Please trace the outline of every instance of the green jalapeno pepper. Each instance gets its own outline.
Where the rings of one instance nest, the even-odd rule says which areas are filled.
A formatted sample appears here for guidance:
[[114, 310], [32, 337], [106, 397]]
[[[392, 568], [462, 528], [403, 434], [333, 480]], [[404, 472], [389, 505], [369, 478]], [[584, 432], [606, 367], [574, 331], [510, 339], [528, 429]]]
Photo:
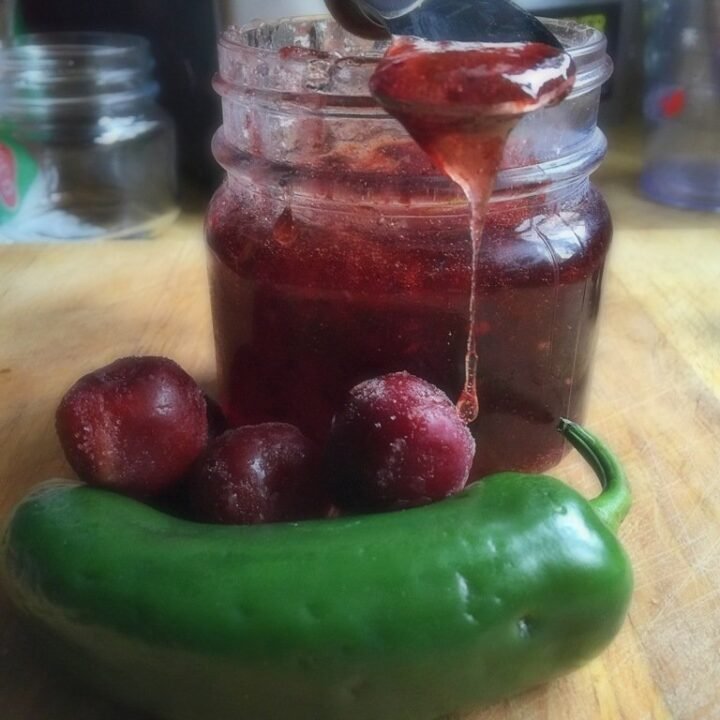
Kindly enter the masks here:
[[521, 691], [577, 667], [600, 652], [620, 629], [631, 597], [632, 577], [629, 560], [614, 534], [629, 509], [629, 490], [619, 464], [599, 440], [575, 424], [563, 422], [560, 430], [593, 466], [605, 489], [590, 502], [553, 477], [506, 473], [491, 476], [449, 499], [427, 507], [388, 514], [279, 525], [243, 527], [208, 526], [180, 520], [110, 492], [58, 481], [43, 486], [18, 505], [5, 533], [0, 566], [8, 592], [48, 651], [86, 682], [116, 698], [169, 720], [435, 720]]

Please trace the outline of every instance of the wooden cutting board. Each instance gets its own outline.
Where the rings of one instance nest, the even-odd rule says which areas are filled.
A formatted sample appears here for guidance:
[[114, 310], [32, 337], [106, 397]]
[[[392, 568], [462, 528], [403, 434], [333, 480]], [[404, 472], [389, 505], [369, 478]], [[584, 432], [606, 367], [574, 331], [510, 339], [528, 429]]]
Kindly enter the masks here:
[[[641, 201], [634, 190], [638, 157], [633, 140], [619, 139], [620, 150], [606, 165], [600, 181], [613, 209], [617, 230], [608, 279], [589, 425], [606, 439], [624, 461], [635, 492], [635, 505], [621, 532], [636, 570], [636, 589], [629, 620], [611, 648], [589, 666], [547, 686], [474, 715], [472, 720], [711, 720], [720, 718], [720, 216], [676, 212]], [[172, 356], [211, 389], [214, 371], [200, 216], [186, 216], [158, 241], [0, 248], [0, 520], [32, 485], [52, 476], [69, 474], [53, 431], [53, 412], [60, 395], [78, 376], [121, 355], [154, 353]], [[0, 718], [11, 720], [141, 720], [140, 716], [112, 707], [50, 670], [19, 628], [6, 600], [0, 596]], [[589, 494], [596, 491], [581, 460], [571, 455], [555, 473]]]

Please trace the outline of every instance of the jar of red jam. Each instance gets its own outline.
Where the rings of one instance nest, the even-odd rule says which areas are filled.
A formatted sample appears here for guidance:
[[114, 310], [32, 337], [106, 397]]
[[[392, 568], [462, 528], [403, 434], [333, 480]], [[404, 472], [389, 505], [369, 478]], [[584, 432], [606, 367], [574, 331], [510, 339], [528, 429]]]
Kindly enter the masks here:
[[[371, 97], [367, 85], [386, 45], [352, 37], [327, 18], [297, 18], [230, 29], [220, 40], [220, 71], [215, 87], [222, 97], [224, 123], [214, 139], [214, 154], [228, 175], [211, 202], [206, 224], [210, 281], [221, 399], [232, 425], [275, 421], [291, 422], [321, 443], [327, 435], [334, 412], [348, 388], [369, 377], [404, 369], [437, 385], [456, 401], [464, 388], [472, 257], [468, 203], [459, 187], [439, 172], [402, 128]], [[603, 35], [594, 29], [566, 22], [547, 21], [576, 61], [577, 77], [573, 93], [563, 104], [524, 117], [510, 136], [486, 221], [477, 270], [477, 312], [474, 325], [477, 351], [479, 416], [470, 426], [478, 444], [474, 475], [500, 470], [542, 471], [556, 464], [564, 453], [563, 441], [555, 429], [559, 416], [581, 421], [587, 403], [604, 266], [612, 231], [607, 205], [588, 179], [604, 157], [607, 142], [596, 124], [601, 87], [612, 72]]]

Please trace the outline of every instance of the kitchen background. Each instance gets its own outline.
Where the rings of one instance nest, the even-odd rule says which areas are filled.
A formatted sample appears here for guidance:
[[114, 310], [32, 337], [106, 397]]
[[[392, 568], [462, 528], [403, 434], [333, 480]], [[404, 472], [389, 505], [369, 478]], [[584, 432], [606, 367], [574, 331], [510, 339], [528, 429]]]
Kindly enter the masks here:
[[[325, 12], [323, 0], [95, 0], [0, 0], [0, 41], [7, 46], [0, 63], [0, 242], [152, 235], [177, 216], [178, 179], [182, 206], [191, 198], [202, 204], [222, 176], [210, 150], [212, 135], [220, 124], [220, 103], [211, 86], [217, 59], [217, 38], [223, 27], [256, 19]], [[639, 184], [650, 198], [676, 206], [718, 211], [720, 203], [720, 0], [519, 0], [521, 4], [541, 16], [576, 19], [604, 31], [616, 70], [604, 88], [599, 123], [606, 131], [644, 119], [647, 129], [647, 164]], [[47, 34], [67, 31], [129, 33], [146, 38], [148, 46], [115, 48], [116, 59], [68, 44], [68, 39], [54, 40]], [[91, 43], [132, 45], [134, 40], [116, 36], [96, 37]], [[122, 106], [125, 90], [132, 85], [134, 106]], [[26, 39], [29, 33], [43, 33], [42, 38]], [[99, 197], [101, 187], [109, 189], [105, 199]]]
[[[137, 33], [150, 40], [161, 85], [160, 103], [174, 116], [177, 127], [183, 174], [212, 185], [217, 176], [207, 148], [213, 131], [219, 124], [219, 103], [212, 90], [210, 81], [216, 65], [216, 38], [222, 28], [231, 23], [243, 24], [254, 19], [326, 12], [323, 0], [195, 0], [105, 0], [64, 0], [61, 4], [44, 0], [18, 0], [15, 24], [27, 32], [76, 31], [107, 31]], [[522, 0], [520, 4], [542, 16], [580, 18], [604, 31], [608, 35], [609, 50], [616, 67], [614, 76], [605, 91], [603, 115], [608, 122], [617, 122], [640, 108], [638, 91], [641, 45], [641, 0]], [[5, 7], [5, 18], [10, 16], [13, 0], [0, 0]]]

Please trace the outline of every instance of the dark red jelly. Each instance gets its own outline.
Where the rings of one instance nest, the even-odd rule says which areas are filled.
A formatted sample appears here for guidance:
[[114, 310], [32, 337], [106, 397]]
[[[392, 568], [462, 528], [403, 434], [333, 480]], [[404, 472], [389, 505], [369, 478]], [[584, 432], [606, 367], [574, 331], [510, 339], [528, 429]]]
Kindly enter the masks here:
[[[349, 390], [360, 381], [403, 370], [437, 385], [455, 402], [464, 390], [472, 261], [469, 205], [458, 188], [440, 174], [396, 122], [380, 112], [365, 90], [374, 67], [366, 58], [344, 58], [354, 40], [315, 28], [316, 50], [330, 51], [330, 58], [311, 60], [257, 51], [308, 29], [292, 22], [226, 37], [221, 47], [221, 93], [224, 97], [224, 125], [213, 150], [229, 176], [211, 203], [206, 228], [221, 403], [232, 426], [273, 421], [292, 423], [317, 442], [327, 440], [332, 416]], [[591, 371], [604, 263], [612, 231], [606, 204], [587, 179], [605, 150], [594, 124], [599, 86], [550, 110], [542, 110], [535, 125], [518, 125], [505, 152], [502, 176], [487, 215], [477, 261], [477, 304], [473, 331], [478, 355], [477, 387], [480, 414], [470, 427], [478, 445], [472, 477], [498, 470], [545, 470], [560, 461], [565, 447], [555, 428], [559, 416], [582, 419]]]
[[[232, 425], [277, 421], [292, 423], [320, 442], [327, 436], [331, 417], [347, 391], [361, 380], [404, 369], [437, 385], [453, 399], [463, 391], [471, 249], [467, 213], [440, 223], [430, 216], [404, 217], [382, 225], [368, 208], [353, 213], [313, 212], [311, 207], [258, 213], [253, 191], [227, 188], [215, 197], [207, 227], [210, 249], [210, 276], [220, 385], [224, 407]], [[582, 417], [592, 361], [604, 259], [612, 229], [606, 206], [597, 191], [588, 188], [563, 209], [540, 197], [496, 207], [486, 222], [479, 262], [477, 323], [479, 418], [470, 426], [477, 442], [475, 473], [506, 469], [540, 470], [556, 464], [564, 448], [554, 425], [559, 416]]]

